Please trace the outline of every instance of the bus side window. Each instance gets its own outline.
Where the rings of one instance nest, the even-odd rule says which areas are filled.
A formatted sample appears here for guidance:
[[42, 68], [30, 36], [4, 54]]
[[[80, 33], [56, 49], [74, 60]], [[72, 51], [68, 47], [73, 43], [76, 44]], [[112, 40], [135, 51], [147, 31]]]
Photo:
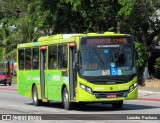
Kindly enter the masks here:
[[59, 45], [58, 48], [58, 68], [67, 68], [67, 64], [68, 54], [67, 45]]
[[31, 69], [31, 49], [26, 49], [25, 52], [25, 69]]
[[24, 49], [20, 49], [18, 52], [18, 58], [19, 56], [18, 60], [19, 64], [18, 62], [19, 68], [20, 69], [24, 69]]
[[56, 69], [57, 67], [57, 46], [49, 46], [48, 60], [48, 68], [51, 69]]
[[33, 48], [32, 52], [33, 50], [32, 55], [32, 69], [39, 69], [39, 49], [37, 48]]

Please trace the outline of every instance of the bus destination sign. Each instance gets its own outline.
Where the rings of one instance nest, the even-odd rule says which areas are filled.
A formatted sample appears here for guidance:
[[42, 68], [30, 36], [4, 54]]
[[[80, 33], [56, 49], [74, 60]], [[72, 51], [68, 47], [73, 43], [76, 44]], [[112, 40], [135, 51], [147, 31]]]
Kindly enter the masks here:
[[82, 37], [81, 44], [82, 47], [91, 46], [96, 46], [100, 47], [101, 45], [105, 46], [103, 45], [117, 45], [115, 46], [122, 44], [132, 44], [132, 40], [131, 37], [91, 37], [87, 38], [89, 37], [84, 37], [83, 39]]
[[87, 39], [87, 43], [88, 45], [93, 44], [99, 44], [97, 45], [102, 44], [113, 44], [126, 43], [126, 38], [111, 38], [113, 39], [109, 38], [107, 39]]

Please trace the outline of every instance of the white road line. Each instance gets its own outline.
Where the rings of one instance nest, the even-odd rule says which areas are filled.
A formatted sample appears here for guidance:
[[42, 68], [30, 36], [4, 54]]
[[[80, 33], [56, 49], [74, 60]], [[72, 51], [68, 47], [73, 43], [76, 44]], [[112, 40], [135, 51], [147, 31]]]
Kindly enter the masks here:
[[160, 94], [160, 92], [156, 92], [143, 90], [138, 90], [138, 93], [142, 93], [145, 94], [143, 93], [148, 94]]

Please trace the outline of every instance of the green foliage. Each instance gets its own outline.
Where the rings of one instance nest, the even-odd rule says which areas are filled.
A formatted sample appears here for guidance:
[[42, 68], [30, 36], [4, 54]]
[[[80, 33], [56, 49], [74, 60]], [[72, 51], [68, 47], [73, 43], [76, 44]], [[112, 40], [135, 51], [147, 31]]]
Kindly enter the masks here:
[[79, 33], [86, 32], [103, 32], [108, 30], [108, 28], [113, 28], [114, 30], [112, 31], [115, 31], [118, 17], [117, 18], [117, 13], [119, 10], [119, 6], [117, 2], [118, 1], [113, 1], [107, 0], [103, 1], [95, 0], [59, 0], [61, 1], [53, 0], [47, 0], [43, 1], [41, 0], [37, 0], [28, 4], [28, 12], [32, 19], [34, 19], [37, 28], [44, 31], [45, 35], [48, 35], [58, 33], [74, 33], [81, 32]]
[[137, 67], [144, 67], [145, 66], [148, 59], [150, 57], [150, 53], [145, 45], [142, 43], [135, 42], [135, 48], [137, 52], [138, 58], [137, 63]]
[[129, 16], [130, 18], [131, 13], [132, 13], [134, 8], [135, 0], [118, 0], [119, 4], [122, 6], [119, 12], [117, 13], [121, 16], [125, 16], [124, 17], [126, 20]]
[[28, 42], [32, 42], [37, 41], [38, 37], [40, 37], [39, 34], [40, 34], [39, 31], [36, 26], [33, 20], [28, 16], [24, 16], [24, 17], [19, 19], [16, 24], [16, 25], [19, 30], [17, 32], [18, 34], [14, 36], [19, 36], [20, 41], [21, 40], [20, 42], [23, 43]]
[[140, 79], [144, 78], [141, 76], [143, 76], [143, 72], [149, 57], [150, 57], [150, 53], [145, 45], [141, 43], [135, 42], [135, 48], [137, 52], [137, 61], [136, 62], [138, 74], [139, 79]]
[[2, 63], [2, 60], [5, 54], [5, 48], [0, 47], [0, 63]]
[[[157, 14], [157, 12], [160, 6], [160, 0], [118, 0], [118, 1], [121, 6], [120, 10], [118, 13], [119, 17], [120, 16], [122, 24], [122, 31], [124, 33], [132, 33], [134, 36], [136, 40], [143, 43], [148, 46], [150, 45], [156, 35], [160, 33], [160, 23], [159, 14]], [[124, 27], [130, 27], [128, 28], [123, 28]]]
[[160, 57], [158, 58], [157, 58], [154, 64], [154, 69], [155, 73], [154, 74], [156, 78], [160, 79]]
[[15, 30], [11, 31], [9, 28], [10, 25], [7, 24], [9, 23], [5, 24], [0, 28], [0, 45], [1, 47], [5, 47], [6, 48], [6, 52], [8, 52], [12, 50], [12, 48], [16, 48], [17, 43], [13, 41], [15, 41], [15, 40], [13, 35], [17, 32]]
[[17, 49], [15, 49], [11, 51], [7, 54], [6, 55], [6, 60], [8, 61], [12, 60], [16, 61], [17, 55]]

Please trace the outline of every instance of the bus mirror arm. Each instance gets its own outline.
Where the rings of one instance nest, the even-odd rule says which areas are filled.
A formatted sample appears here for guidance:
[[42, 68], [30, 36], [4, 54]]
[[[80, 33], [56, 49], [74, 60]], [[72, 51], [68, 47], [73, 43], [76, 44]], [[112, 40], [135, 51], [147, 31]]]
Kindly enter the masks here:
[[74, 55], [73, 68], [76, 68], [76, 66], [78, 62], [78, 53], [75, 53]]

